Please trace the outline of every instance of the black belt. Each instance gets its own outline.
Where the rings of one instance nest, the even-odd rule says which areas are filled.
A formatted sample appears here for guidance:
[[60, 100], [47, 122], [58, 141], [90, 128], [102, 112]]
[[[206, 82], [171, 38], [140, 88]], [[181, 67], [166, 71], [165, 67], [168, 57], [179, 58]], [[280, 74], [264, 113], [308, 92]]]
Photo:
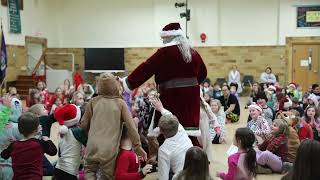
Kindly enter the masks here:
[[198, 83], [197, 78], [193, 77], [191, 78], [180, 78], [174, 79], [164, 82], [160, 84], [159, 83], [159, 88], [161, 89], [178, 88], [185, 87], [189, 87], [198, 85]]

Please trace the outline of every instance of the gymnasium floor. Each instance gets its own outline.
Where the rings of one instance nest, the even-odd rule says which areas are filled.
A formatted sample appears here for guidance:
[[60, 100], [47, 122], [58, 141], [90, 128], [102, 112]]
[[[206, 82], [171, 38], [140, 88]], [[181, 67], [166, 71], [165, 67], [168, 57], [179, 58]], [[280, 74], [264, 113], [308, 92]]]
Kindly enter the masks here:
[[[244, 106], [247, 100], [247, 98], [246, 97], [242, 97], [240, 101], [241, 111], [241, 116], [240, 121], [234, 124], [228, 124], [226, 125], [227, 133], [227, 144], [213, 145], [213, 153], [212, 151], [214, 161], [213, 162], [211, 166], [210, 164], [210, 172], [211, 176], [215, 179], [220, 179], [216, 177], [215, 176], [216, 172], [219, 171], [224, 171], [226, 172], [228, 168], [227, 163], [227, 156], [226, 152], [232, 142], [233, 136], [235, 131], [238, 127], [242, 127], [246, 126], [246, 123], [248, 115], [248, 110], [244, 109]], [[280, 180], [282, 176], [282, 175], [277, 174], [274, 174], [270, 175], [260, 175], [256, 178], [259, 180]], [[58, 141], [57, 128], [57, 124], [54, 124], [51, 134], [51, 138], [54, 142], [56, 145]], [[154, 173], [146, 176], [145, 180], [156, 180], [158, 175], [156, 174], [158, 173]], [[53, 157], [49, 157], [49, 160], [56, 160], [57, 156]]]

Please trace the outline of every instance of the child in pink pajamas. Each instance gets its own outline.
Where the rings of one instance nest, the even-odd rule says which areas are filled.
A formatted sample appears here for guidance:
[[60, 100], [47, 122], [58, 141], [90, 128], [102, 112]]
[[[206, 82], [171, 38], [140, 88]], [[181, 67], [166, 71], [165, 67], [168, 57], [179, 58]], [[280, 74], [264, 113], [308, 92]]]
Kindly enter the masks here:
[[238, 128], [236, 131], [234, 140], [233, 144], [238, 147], [238, 152], [233, 154], [232, 155], [228, 157], [228, 167], [229, 165], [228, 173], [218, 172], [217, 173], [217, 177], [219, 177], [224, 180], [251, 180], [255, 177], [256, 173], [255, 174], [256, 164], [256, 153], [254, 149], [253, 150], [253, 145], [255, 141], [255, 136], [253, 132], [248, 128]]

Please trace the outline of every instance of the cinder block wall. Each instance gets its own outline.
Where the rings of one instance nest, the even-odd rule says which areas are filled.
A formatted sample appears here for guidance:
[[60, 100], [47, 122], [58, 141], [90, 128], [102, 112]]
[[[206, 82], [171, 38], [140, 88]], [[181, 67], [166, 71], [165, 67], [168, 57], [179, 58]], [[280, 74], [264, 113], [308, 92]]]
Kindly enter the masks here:
[[84, 69], [84, 58], [85, 60], [84, 53], [84, 49], [82, 48], [48, 48], [47, 50], [46, 59], [48, 66], [52, 67], [54, 69], [66, 69], [72, 71], [72, 55], [73, 53], [74, 57], [75, 64], [79, 66], [80, 67], [80, 71], [83, 71]]
[[[274, 73], [278, 75], [280, 83], [284, 83], [286, 74], [286, 62], [285, 46], [221, 46], [217, 47], [201, 47], [195, 48], [201, 55], [208, 69], [208, 76], [213, 83], [218, 78], [226, 78], [233, 64], [236, 64], [242, 76], [245, 75], [253, 75], [255, 80], [259, 80], [260, 75], [268, 65], [272, 68]], [[24, 46], [7, 46], [8, 56], [8, 81], [14, 81], [18, 75], [26, 73], [20, 70], [21, 66], [26, 66], [27, 62], [27, 53]], [[125, 48], [125, 65], [128, 72], [132, 72], [137, 66], [153, 54], [159, 48]], [[71, 70], [71, 55], [66, 55], [48, 54], [46, 57], [47, 62], [50, 67], [57, 69], [67, 69]], [[75, 58], [75, 64], [79, 65], [82, 71], [84, 68], [84, 48], [48, 48], [47, 53], [73, 53]], [[12, 56], [14, 51], [15, 57]]]
[[7, 45], [7, 71], [6, 80], [10, 82], [10, 81], [14, 81], [17, 79], [18, 75], [27, 75], [26, 67], [27, 65], [27, 51], [25, 47], [26, 46]]
[[[237, 65], [242, 77], [245, 75], [253, 75], [255, 80], [259, 81], [261, 73], [265, 70], [266, 67], [270, 66], [275, 74], [279, 76], [280, 84], [285, 82], [286, 69], [285, 54], [285, 46], [226, 46], [224, 47], [206, 47], [194, 48], [199, 52], [203, 59], [207, 67], [208, 73], [208, 78], [210, 78], [212, 82], [215, 82], [216, 78], [227, 78], [229, 72], [233, 65]], [[125, 64], [129, 73], [142, 62], [146, 60], [150, 56], [158, 49], [156, 48], [127, 48], [125, 51]]]

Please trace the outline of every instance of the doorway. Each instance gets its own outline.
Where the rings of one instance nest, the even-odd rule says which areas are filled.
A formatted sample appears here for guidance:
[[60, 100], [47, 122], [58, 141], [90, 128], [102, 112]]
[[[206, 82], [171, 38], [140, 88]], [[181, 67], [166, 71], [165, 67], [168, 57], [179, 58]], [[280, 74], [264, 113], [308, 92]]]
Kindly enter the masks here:
[[[33, 72], [42, 55], [47, 47], [47, 40], [44, 38], [34, 37], [26, 36], [25, 40], [27, 52], [27, 65], [28, 75], [32, 75]], [[37, 75], [43, 75], [44, 73], [44, 64], [42, 63], [37, 71]]]
[[286, 68], [284, 69], [285, 73], [285, 80], [287, 83], [294, 82], [301, 85], [302, 89], [304, 92], [308, 90], [309, 86], [315, 83], [320, 83], [320, 36], [310, 36], [306, 37], [286, 37]]
[[293, 62], [293, 71], [292, 78], [293, 76], [293, 81], [301, 86], [303, 91], [307, 91], [310, 85], [320, 82], [320, 45], [314, 44], [295, 44], [294, 43], [292, 52]]

